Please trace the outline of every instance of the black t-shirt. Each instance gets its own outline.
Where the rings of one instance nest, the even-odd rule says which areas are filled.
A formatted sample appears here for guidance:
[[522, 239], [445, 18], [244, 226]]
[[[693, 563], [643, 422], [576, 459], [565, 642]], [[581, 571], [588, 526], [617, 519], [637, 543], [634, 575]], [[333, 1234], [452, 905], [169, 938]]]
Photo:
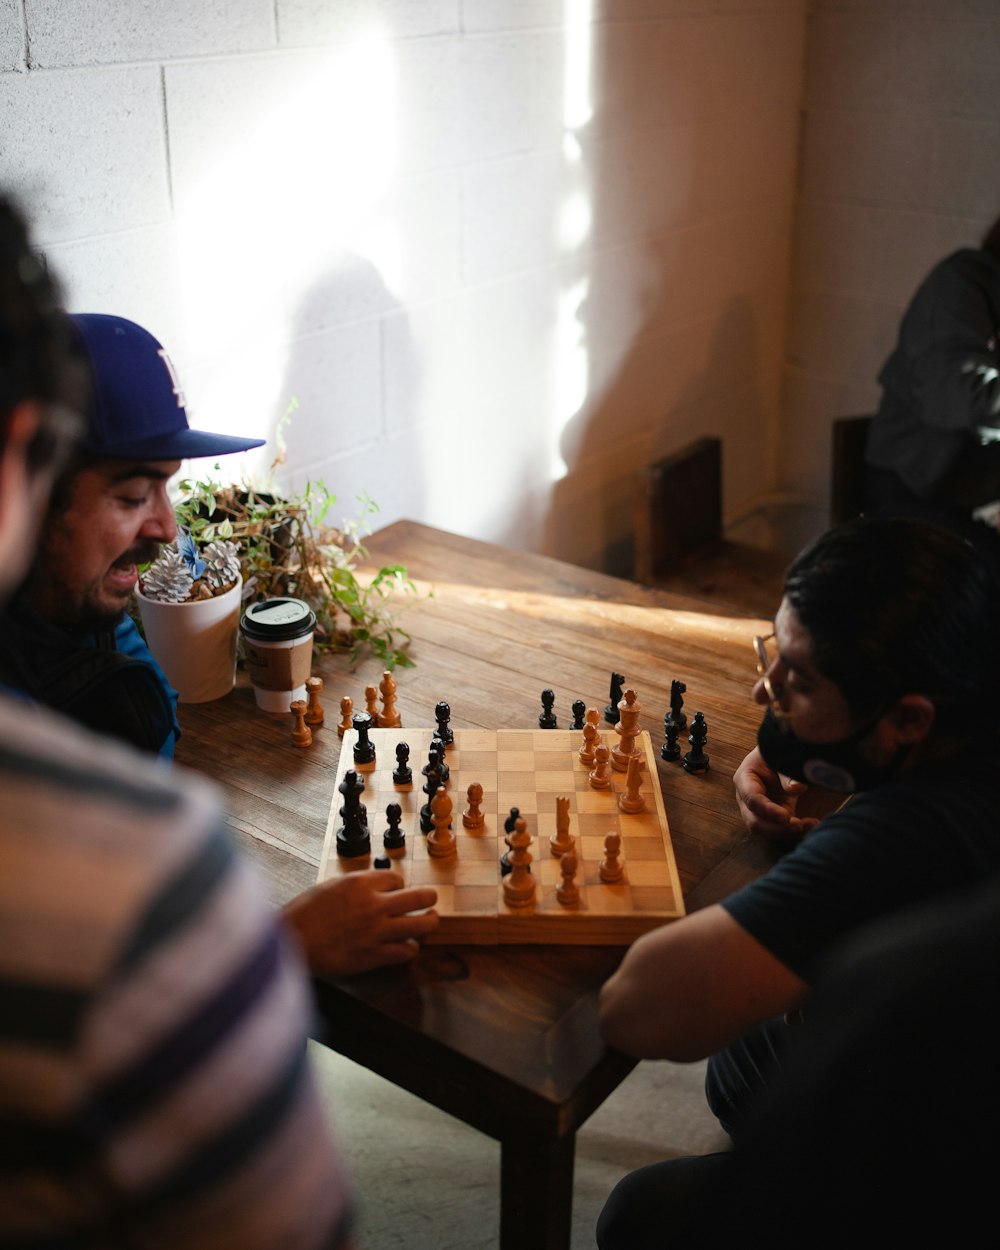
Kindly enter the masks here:
[[803, 980], [812, 983], [821, 962], [834, 945], [859, 927], [905, 907], [964, 888], [1000, 871], [1000, 740], [992, 739], [954, 758], [912, 771], [853, 798], [823, 822], [763, 877], [725, 900], [722, 905], [746, 931]]

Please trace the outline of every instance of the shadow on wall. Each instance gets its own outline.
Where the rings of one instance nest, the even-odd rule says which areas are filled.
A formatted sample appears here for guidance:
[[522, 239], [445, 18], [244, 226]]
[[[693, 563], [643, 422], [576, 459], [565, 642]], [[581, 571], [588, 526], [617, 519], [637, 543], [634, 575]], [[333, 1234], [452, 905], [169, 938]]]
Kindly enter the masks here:
[[[545, 551], [555, 557], [630, 579], [634, 563], [634, 514], [636, 499], [636, 471], [706, 434], [723, 439], [724, 494], [738, 498], [750, 496], [770, 484], [770, 431], [766, 427], [759, 389], [760, 338], [752, 305], [745, 299], [734, 299], [719, 314], [705, 348], [708, 326], [664, 328], [658, 305], [650, 312], [616, 369], [610, 384], [588, 399], [562, 432], [561, 450], [567, 469], [565, 477], [554, 483], [545, 520]], [[675, 506], [680, 510], [693, 501], [677, 499]], [[580, 311], [586, 326], [586, 304]]]
[[300, 490], [308, 480], [320, 481], [338, 498], [331, 523], [359, 515], [358, 499], [367, 496], [387, 515], [373, 517], [373, 529], [401, 515], [422, 515], [425, 474], [410, 456], [386, 455], [386, 439], [395, 431], [412, 430], [420, 385], [419, 368], [408, 320], [374, 264], [354, 252], [334, 261], [303, 295], [292, 319], [281, 396], [295, 408], [284, 428], [285, 459], [277, 474], [282, 483]]

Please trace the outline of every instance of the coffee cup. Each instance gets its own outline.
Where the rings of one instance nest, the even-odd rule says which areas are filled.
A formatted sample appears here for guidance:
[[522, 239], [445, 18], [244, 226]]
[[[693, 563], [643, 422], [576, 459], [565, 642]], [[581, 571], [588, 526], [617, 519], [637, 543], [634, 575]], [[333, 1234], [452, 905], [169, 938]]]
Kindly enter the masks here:
[[304, 601], [287, 596], [258, 601], [246, 609], [240, 622], [244, 653], [254, 689], [257, 705], [267, 712], [288, 713], [290, 702], [306, 698], [306, 681], [311, 672], [313, 639], [316, 621], [315, 614]]

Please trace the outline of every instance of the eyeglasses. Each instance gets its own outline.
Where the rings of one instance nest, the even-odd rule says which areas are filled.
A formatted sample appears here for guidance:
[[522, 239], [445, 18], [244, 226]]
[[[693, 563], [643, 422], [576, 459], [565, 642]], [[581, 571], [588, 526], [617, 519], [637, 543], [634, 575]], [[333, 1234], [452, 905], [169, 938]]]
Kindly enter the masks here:
[[776, 636], [774, 632], [764, 636], [755, 636], [753, 642], [757, 662], [756, 669], [760, 677], [774, 717], [782, 721], [788, 721], [788, 714], [782, 707], [780, 702], [781, 692], [780, 688], [776, 688], [770, 677], [770, 671], [780, 658], [773, 644]]

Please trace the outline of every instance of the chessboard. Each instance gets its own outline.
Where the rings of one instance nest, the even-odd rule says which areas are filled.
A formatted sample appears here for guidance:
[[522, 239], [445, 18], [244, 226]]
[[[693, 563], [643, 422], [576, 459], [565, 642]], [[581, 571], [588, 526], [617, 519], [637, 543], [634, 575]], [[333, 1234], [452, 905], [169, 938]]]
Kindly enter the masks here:
[[[370, 867], [385, 855], [408, 885], [432, 885], [437, 889], [440, 926], [427, 941], [480, 944], [508, 943], [590, 945], [626, 945], [642, 934], [684, 914], [684, 905], [650, 735], [644, 731], [634, 741], [641, 760], [641, 812], [623, 812], [618, 805], [626, 785], [625, 773], [614, 771], [609, 789], [595, 789], [590, 782], [590, 767], [579, 760], [582, 735], [569, 729], [499, 730], [455, 729], [445, 756], [455, 852], [442, 858], [428, 854], [427, 835], [421, 831], [420, 810], [429, 803], [423, 772], [435, 732], [430, 729], [373, 729], [367, 732], [376, 753], [371, 764], [354, 763], [355, 730], [345, 731], [318, 879]], [[530, 835], [530, 872], [536, 886], [527, 905], [512, 906], [505, 900], [500, 859], [510, 848], [504, 826], [512, 807], [518, 808]], [[337, 831], [343, 824], [341, 783], [352, 768], [365, 781], [361, 799], [370, 835], [370, 853], [347, 857], [337, 854]], [[575, 840], [577, 900], [572, 906], [557, 901], [562, 878], [560, 859], [550, 848], [550, 838], [557, 833], [557, 797], [568, 798], [569, 833]], [[600, 871], [608, 833], [620, 834], [620, 881], [602, 882]], [[387, 805], [399, 803], [405, 846], [389, 852], [383, 849]], [[482, 786], [482, 826], [469, 829], [462, 823], [470, 784]], [[402, 786], [392, 780], [398, 743], [408, 743], [412, 783]]]

